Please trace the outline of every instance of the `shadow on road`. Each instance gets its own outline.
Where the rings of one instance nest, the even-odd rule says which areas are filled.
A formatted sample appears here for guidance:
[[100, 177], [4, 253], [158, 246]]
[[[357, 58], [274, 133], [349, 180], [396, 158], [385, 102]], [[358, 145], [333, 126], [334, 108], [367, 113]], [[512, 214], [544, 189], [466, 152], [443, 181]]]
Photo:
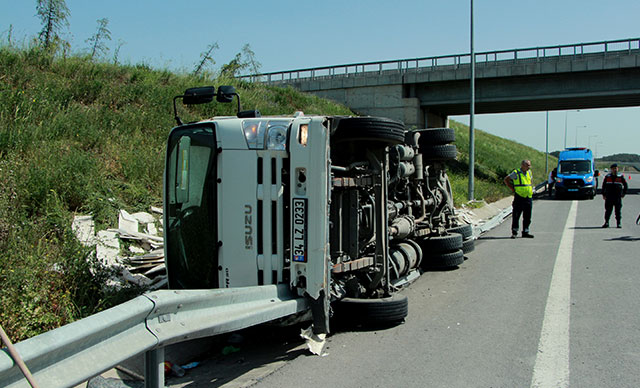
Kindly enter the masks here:
[[477, 238], [477, 241], [488, 240], [496, 240], [511, 239], [511, 237], [509, 236], [489, 236], [483, 237], [485, 236]]
[[623, 236], [619, 237], [607, 239], [603, 240], [605, 241], [625, 241], [629, 242], [640, 241], [640, 237], [626, 236]]
[[572, 229], [577, 230], [585, 230], [600, 229], [604, 229], [600, 226], [577, 226], [572, 228]]
[[[288, 327], [280, 327], [269, 325], [260, 325], [232, 333], [240, 336], [242, 341], [233, 345], [236, 349], [231, 353], [223, 354], [228, 345], [224, 343], [212, 348], [208, 354], [202, 355], [200, 365], [182, 377], [168, 377], [166, 383], [166, 387], [219, 387], [237, 379], [246, 379], [241, 385], [252, 385], [251, 380], [255, 383], [285, 363], [300, 356], [315, 356], [307, 350], [304, 340], [300, 336], [300, 329], [310, 324], [296, 325]], [[250, 372], [263, 369], [262, 373], [256, 373]]]

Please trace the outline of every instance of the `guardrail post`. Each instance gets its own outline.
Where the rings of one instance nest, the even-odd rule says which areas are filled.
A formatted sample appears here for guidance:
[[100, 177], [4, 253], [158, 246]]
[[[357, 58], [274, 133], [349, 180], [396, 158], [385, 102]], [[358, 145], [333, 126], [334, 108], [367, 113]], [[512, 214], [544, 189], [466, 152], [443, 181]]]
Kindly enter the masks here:
[[145, 388], [164, 388], [164, 347], [154, 349], [146, 352], [144, 357], [145, 365]]

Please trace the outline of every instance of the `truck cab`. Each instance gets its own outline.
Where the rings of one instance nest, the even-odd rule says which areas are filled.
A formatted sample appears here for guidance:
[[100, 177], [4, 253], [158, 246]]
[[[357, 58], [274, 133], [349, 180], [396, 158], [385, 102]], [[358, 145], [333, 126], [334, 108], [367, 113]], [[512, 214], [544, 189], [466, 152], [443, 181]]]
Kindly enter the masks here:
[[[401, 321], [408, 314], [407, 299], [396, 293], [430, 267], [455, 267], [463, 262], [463, 240], [468, 243], [470, 226], [458, 224], [444, 162], [456, 157], [453, 129], [445, 128], [406, 131], [403, 123], [385, 118], [293, 114], [263, 117], [256, 111], [241, 111], [239, 96], [231, 86], [191, 88], [173, 101], [178, 125], [172, 129], [168, 139], [164, 180], [165, 259], [170, 289], [228, 288], [286, 283], [293, 294], [309, 299], [315, 332], [328, 332], [330, 316], [334, 313], [380, 323]], [[182, 124], [174, 103], [180, 97], [186, 105], [208, 102], [230, 102], [238, 98], [238, 114]]]
[[566, 148], [559, 153], [555, 189], [556, 187], [556, 198], [571, 196], [582, 196], [592, 199], [595, 197], [597, 188], [597, 178], [599, 175], [599, 171], [595, 169], [593, 153], [590, 149], [584, 147]]

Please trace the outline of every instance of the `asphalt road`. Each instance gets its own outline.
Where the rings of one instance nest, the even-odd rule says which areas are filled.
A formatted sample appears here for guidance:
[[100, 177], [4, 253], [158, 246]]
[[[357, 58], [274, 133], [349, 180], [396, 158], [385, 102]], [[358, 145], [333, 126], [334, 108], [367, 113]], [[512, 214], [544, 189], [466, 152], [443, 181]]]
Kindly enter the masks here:
[[603, 229], [603, 199], [599, 196], [592, 200], [551, 200], [544, 198], [535, 201], [531, 231], [536, 239], [509, 239], [511, 218], [477, 240], [475, 250], [457, 270], [426, 273], [403, 293], [409, 297], [409, 315], [404, 324], [383, 330], [340, 330], [329, 337], [327, 357], [312, 356], [306, 349], [295, 328], [277, 329], [261, 327], [245, 332], [238, 352], [226, 356], [214, 355], [182, 378], [168, 379], [167, 386], [178, 387], [367, 387], [640, 387], [640, 226], [634, 224], [640, 210], [640, 173], [630, 179], [630, 192], [624, 199], [622, 229]]

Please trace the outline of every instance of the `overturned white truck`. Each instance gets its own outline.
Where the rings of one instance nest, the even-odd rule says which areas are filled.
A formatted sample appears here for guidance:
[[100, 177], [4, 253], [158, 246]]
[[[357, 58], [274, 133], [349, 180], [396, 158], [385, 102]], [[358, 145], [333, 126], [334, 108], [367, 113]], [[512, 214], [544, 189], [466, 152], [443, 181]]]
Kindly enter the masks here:
[[[454, 212], [451, 189], [443, 161], [455, 159], [454, 131], [448, 128], [407, 130], [401, 122], [375, 117], [307, 116], [299, 112], [291, 116], [263, 117], [256, 111], [241, 111], [239, 97], [232, 86], [191, 88], [173, 100], [178, 125], [169, 133], [164, 188], [165, 257], [170, 289], [206, 289], [278, 284], [287, 284], [293, 292], [310, 300], [314, 333], [326, 333], [329, 329], [329, 317], [333, 314], [347, 320], [384, 324], [402, 321], [408, 313], [407, 299], [396, 292], [430, 268], [455, 267], [463, 262], [465, 253], [473, 250], [471, 226], [458, 224]], [[238, 115], [183, 124], [177, 114], [175, 100], [181, 98], [184, 104], [198, 104], [213, 101], [232, 102], [234, 95], [238, 101]]]

